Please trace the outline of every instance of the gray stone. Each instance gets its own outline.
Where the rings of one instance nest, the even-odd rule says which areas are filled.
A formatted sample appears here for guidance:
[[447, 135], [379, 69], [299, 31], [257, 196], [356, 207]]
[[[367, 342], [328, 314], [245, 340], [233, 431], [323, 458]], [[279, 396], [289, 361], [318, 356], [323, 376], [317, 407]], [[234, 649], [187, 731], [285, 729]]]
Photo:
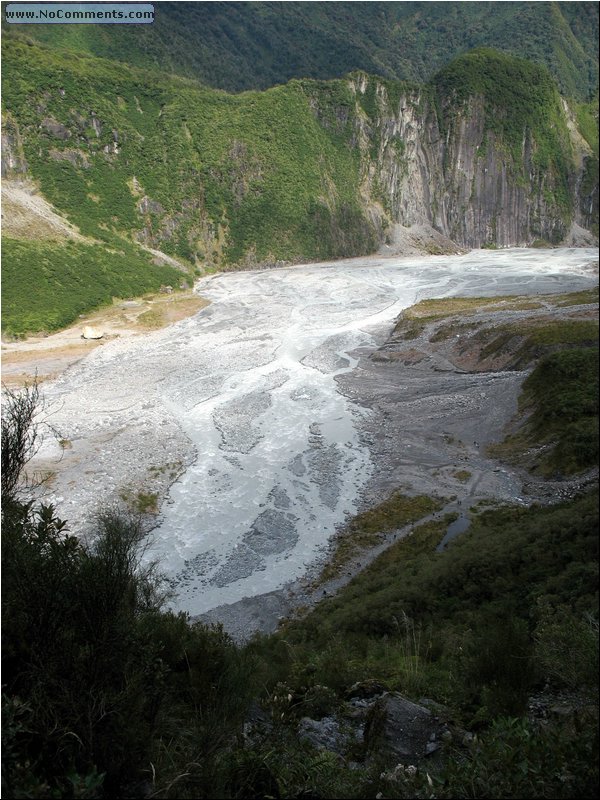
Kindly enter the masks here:
[[336, 719], [330, 717], [326, 717], [321, 720], [314, 720], [307, 717], [301, 719], [298, 728], [298, 738], [303, 741], [306, 741], [318, 749], [322, 749], [336, 751], [339, 749], [341, 739], [339, 723]]
[[294, 522], [295, 518], [291, 515], [272, 509], [267, 509], [259, 515], [247, 533], [243, 537], [243, 542], [254, 551], [263, 555], [269, 555], [283, 552], [292, 548], [298, 540], [298, 534]]
[[383, 752], [406, 764], [415, 764], [421, 759], [432, 754], [441, 748], [441, 743], [437, 740], [444, 726], [428, 709], [416, 704], [396, 693], [386, 693], [376, 701], [369, 713], [364, 735], [365, 742], [369, 751]]
[[330, 751], [342, 755], [350, 745], [357, 743], [360, 733], [360, 729], [340, 725], [340, 721], [335, 717], [325, 717], [319, 721], [304, 716], [300, 721], [298, 728], [298, 738], [309, 743], [317, 749]]

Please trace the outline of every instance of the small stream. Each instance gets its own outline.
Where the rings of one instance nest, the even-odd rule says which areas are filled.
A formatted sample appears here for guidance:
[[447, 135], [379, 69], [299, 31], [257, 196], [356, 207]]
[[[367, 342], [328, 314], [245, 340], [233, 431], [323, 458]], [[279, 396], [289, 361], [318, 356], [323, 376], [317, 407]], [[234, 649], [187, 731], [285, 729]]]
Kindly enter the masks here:
[[446, 548], [447, 544], [460, 534], [465, 532], [470, 527], [470, 520], [467, 514], [460, 514], [457, 519], [452, 522], [448, 527], [444, 537], [436, 549], [437, 552], [441, 552]]

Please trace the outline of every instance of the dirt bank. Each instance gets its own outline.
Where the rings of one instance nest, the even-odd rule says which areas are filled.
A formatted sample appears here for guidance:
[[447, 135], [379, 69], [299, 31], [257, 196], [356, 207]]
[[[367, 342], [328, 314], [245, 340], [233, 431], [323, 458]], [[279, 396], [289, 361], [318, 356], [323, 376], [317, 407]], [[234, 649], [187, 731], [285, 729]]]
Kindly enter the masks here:
[[[2, 342], [2, 380], [5, 385], [15, 388], [31, 382], [37, 376], [38, 382], [54, 379], [95, 349], [117, 338], [125, 339], [164, 327], [194, 314], [207, 305], [208, 301], [190, 290], [168, 294], [154, 294], [133, 300], [117, 300], [111, 306], [80, 316], [77, 322], [67, 328], [47, 336], [32, 336], [17, 342]], [[84, 329], [90, 329], [102, 337], [97, 339], [84, 339]]]

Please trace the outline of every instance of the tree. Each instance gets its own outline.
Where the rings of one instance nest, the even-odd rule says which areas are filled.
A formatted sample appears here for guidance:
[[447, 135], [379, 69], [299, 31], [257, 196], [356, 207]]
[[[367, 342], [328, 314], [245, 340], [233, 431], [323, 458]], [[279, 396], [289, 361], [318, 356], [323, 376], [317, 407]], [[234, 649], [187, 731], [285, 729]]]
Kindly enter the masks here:
[[38, 384], [36, 380], [32, 385], [26, 387], [17, 393], [5, 387], [2, 407], [1, 430], [1, 485], [3, 502], [14, 500], [20, 482], [23, 477], [25, 466], [35, 453], [38, 441], [38, 424], [41, 402]]
[[74, 786], [97, 787], [102, 772], [106, 789], [124, 786], [148, 754], [165, 672], [157, 656], [158, 646], [148, 628], [140, 625], [141, 617], [158, 612], [164, 598], [154, 564], [142, 564], [143, 528], [140, 519], [107, 509], [95, 519], [95, 533], [88, 544], [71, 534], [52, 506], [23, 499], [24, 470], [38, 443], [38, 423], [44, 405], [36, 383], [20, 392], [5, 391], [2, 413], [2, 661], [6, 711], [12, 721], [26, 718], [26, 734], [21, 724], [10, 724], [7, 729], [12, 738], [7, 744], [3, 796], [26, 796], [47, 786], [65, 796], [73, 796]]

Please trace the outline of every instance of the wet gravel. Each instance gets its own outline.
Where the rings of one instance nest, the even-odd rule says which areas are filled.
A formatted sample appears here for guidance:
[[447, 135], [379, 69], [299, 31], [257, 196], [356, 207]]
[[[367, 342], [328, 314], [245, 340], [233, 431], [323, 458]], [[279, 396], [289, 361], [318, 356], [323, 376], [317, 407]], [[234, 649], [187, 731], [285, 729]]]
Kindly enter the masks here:
[[[440, 355], [403, 361], [371, 358], [385, 342], [400, 310], [425, 297], [548, 293], [585, 289], [598, 282], [591, 265], [598, 251], [566, 249], [547, 251], [512, 250], [415, 259], [361, 259], [259, 272], [230, 273], [202, 280], [197, 289], [212, 302], [200, 314], [138, 340], [109, 342], [45, 387], [52, 423], [60, 433], [48, 438], [34, 466], [55, 471], [48, 496], [77, 531], [88, 525], [94, 510], [142, 491], [163, 499], [148, 557], [158, 558], [176, 591], [175, 608], [220, 621], [239, 639], [273, 627], [293, 606], [316, 600], [306, 589], [306, 577], [326, 555], [330, 538], [350, 515], [399, 488], [409, 494], [432, 494], [466, 500], [523, 498], [522, 477], [493, 463], [483, 452], [513, 413], [524, 373], [471, 374], [458, 371]], [[472, 473], [466, 482], [455, 477], [460, 470]]]

